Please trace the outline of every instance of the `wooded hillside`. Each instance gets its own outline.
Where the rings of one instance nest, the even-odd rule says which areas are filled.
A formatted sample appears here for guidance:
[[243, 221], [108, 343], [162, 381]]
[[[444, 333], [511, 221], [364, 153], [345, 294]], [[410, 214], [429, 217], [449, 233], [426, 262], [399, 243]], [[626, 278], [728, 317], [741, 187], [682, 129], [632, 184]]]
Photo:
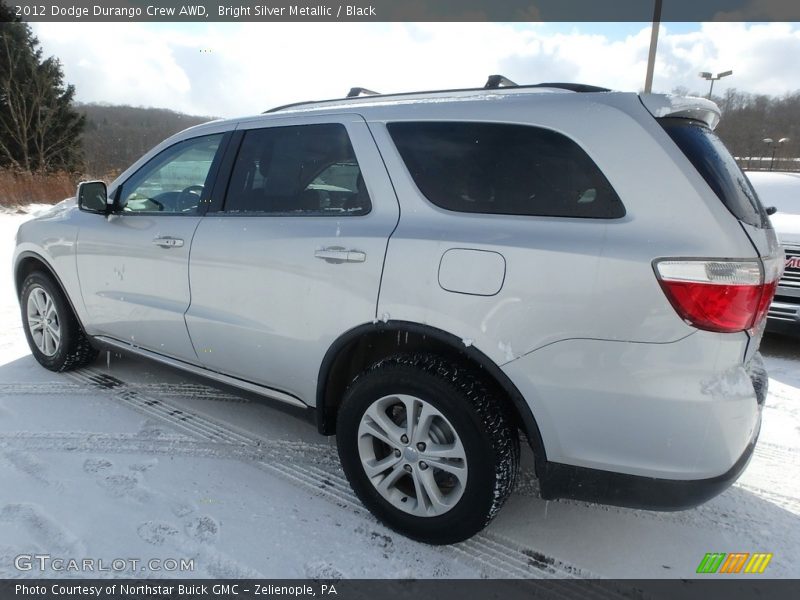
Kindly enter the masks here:
[[[775, 168], [800, 170], [800, 162], [786, 160], [800, 157], [800, 91], [778, 97], [740, 92], [731, 88], [721, 97], [714, 98], [723, 113], [717, 132], [734, 155], [741, 158], [740, 162], [744, 168], [757, 168], [758, 162], [757, 158], [763, 157], [763, 167], [768, 167], [773, 151], [776, 159]], [[772, 143], [764, 142], [765, 138], [771, 139]], [[777, 143], [782, 139], [787, 139], [782, 143]]]
[[85, 162], [85, 172], [97, 176], [105, 176], [121, 172], [151, 148], [169, 136], [188, 127], [209, 121], [211, 117], [190, 116], [167, 109], [145, 108], [99, 104], [78, 104], [76, 109], [87, 118], [83, 137], [83, 146]]
[[[800, 157], [800, 91], [778, 97], [741, 92], [735, 89], [728, 89], [723, 96], [716, 96], [712, 99], [719, 105], [723, 115], [717, 131], [734, 156], [751, 159], [743, 162], [745, 168], [759, 168], [759, 158], [763, 158], [761, 166], [767, 169], [774, 149], [776, 158], [775, 167], [800, 169], [800, 161], [794, 166], [784, 159]], [[208, 121], [213, 117], [192, 116], [165, 109], [143, 108], [97, 104], [79, 104], [75, 108], [86, 117], [83, 145], [86, 173], [101, 176], [120, 172], [155, 145], [170, 135], [191, 126]], [[687, 96], [688, 90], [679, 88], [674, 93]], [[774, 144], [764, 143], [764, 138], [771, 138]], [[785, 138], [789, 140], [778, 145], [778, 140]]]

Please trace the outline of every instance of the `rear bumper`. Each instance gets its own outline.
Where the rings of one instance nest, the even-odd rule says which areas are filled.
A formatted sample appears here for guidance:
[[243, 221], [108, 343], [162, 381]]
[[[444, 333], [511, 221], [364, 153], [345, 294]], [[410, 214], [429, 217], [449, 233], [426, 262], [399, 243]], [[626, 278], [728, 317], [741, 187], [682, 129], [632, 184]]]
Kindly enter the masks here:
[[730, 469], [754, 437], [759, 418], [758, 403], [750, 375], [742, 362], [750, 341], [746, 333], [726, 334], [698, 331], [673, 343], [636, 343], [607, 340], [571, 339], [549, 345], [506, 364], [502, 368], [526, 400], [538, 425], [547, 460], [556, 463], [658, 479], [679, 480], [701, 480], [716, 477]]
[[681, 510], [694, 507], [705, 502], [721, 493], [734, 483], [747, 466], [754, 451], [760, 430], [762, 410], [767, 396], [769, 380], [760, 353], [756, 353], [746, 367], [746, 372], [752, 382], [757, 406], [757, 421], [751, 438], [741, 455], [729, 469], [720, 475], [701, 479], [683, 480], [641, 476], [544, 461], [537, 463], [537, 473], [540, 482], [541, 498], [548, 499], [565, 498], [632, 508], [665, 511]]
[[548, 462], [541, 465], [538, 471], [542, 499], [565, 498], [631, 508], [664, 511], [675, 511], [695, 507], [720, 494], [733, 484], [747, 466], [753, 453], [758, 435], [758, 428], [756, 434], [734, 465], [726, 472], [716, 477], [697, 480], [676, 480], [644, 477]]

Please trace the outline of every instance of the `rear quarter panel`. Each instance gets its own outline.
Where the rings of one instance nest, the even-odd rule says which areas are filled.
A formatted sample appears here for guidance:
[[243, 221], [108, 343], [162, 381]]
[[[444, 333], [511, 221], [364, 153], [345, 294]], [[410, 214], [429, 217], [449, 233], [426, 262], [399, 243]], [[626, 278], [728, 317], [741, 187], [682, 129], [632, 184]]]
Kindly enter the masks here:
[[[434, 103], [377, 111], [369, 123], [392, 178], [401, 206], [401, 220], [389, 243], [378, 309], [378, 315], [427, 324], [458, 335], [501, 365], [553, 343], [567, 339], [585, 338], [635, 342], [667, 343], [681, 339], [696, 331], [680, 319], [663, 294], [653, 272], [652, 261], [659, 257], [687, 256], [754, 257], [755, 251], [739, 225], [633, 94], [542, 94], [534, 99], [505, 97], [493, 101], [461, 102], [443, 107]], [[614, 220], [465, 214], [439, 209], [423, 197], [412, 180], [384, 125], [390, 121], [431, 119], [531, 124], [561, 132], [578, 143], [603, 171], [625, 204], [627, 215]], [[443, 254], [453, 248], [468, 248], [498, 252], [505, 258], [506, 270], [503, 288], [493, 296], [481, 296], [445, 291], [438, 283], [438, 270]]]

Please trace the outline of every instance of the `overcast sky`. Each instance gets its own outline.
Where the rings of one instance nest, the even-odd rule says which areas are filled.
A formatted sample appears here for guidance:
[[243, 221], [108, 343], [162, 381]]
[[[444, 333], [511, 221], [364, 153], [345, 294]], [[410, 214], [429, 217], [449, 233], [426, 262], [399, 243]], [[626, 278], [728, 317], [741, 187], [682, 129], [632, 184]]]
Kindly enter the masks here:
[[[209, 24], [141, 23], [32, 23], [46, 54], [60, 57], [67, 81], [77, 87], [77, 101], [162, 107], [194, 114], [226, 117], [260, 112], [273, 106], [300, 100], [340, 97], [353, 85], [385, 92], [481, 86], [488, 74], [500, 73], [520, 83], [563, 81], [587, 83], [622, 90], [639, 90], [643, 87], [650, 34], [649, 23], [511, 24], [485, 23], [398, 23], [390, 24], [342, 23], [213, 23]], [[698, 78], [697, 72], [734, 70], [734, 75], [715, 83], [715, 93], [731, 86], [743, 91], [776, 94], [800, 90], [800, 23], [708, 23], [702, 24], [668, 23], [661, 26], [653, 91], [670, 91], [679, 85], [706, 94], [708, 84]]]

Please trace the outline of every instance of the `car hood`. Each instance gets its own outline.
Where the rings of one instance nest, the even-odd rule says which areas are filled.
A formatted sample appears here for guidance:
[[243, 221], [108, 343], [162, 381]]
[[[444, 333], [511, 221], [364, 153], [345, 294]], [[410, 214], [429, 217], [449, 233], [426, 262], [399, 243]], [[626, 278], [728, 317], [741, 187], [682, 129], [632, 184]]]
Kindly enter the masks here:
[[41, 219], [51, 219], [63, 216], [67, 213], [77, 209], [76, 198], [73, 197], [67, 198], [56, 204], [46, 208], [38, 210], [33, 213], [35, 215], [34, 220]]
[[781, 244], [787, 244], [800, 245], [800, 215], [796, 214], [788, 214], [778, 212], [771, 216], [770, 219], [776, 232], [778, 238]]

